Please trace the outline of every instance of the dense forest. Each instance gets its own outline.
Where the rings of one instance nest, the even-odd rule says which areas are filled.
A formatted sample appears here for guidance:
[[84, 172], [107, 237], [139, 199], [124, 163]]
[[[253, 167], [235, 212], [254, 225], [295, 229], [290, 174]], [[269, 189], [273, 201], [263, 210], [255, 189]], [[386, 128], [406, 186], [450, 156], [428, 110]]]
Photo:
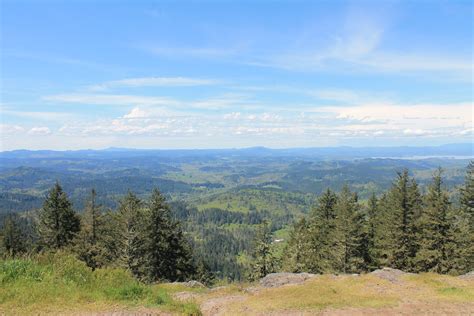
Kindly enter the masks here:
[[[318, 198], [310, 212], [296, 220], [289, 215], [254, 210], [245, 213], [213, 208], [200, 211], [184, 202], [168, 202], [158, 189], [153, 190], [148, 199], [142, 200], [131, 191], [121, 199], [116, 209], [105, 210], [97, 201], [97, 192], [92, 190], [85, 204], [85, 210], [81, 215], [75, 212], [67, 195], [58, 182], [52, 187], [38, 212], [21, 214], [11, 213], [4, 218], [1, 234], [2, 257], [16, 257], [39, 252], [54, 252], [61, 249], [74, 254], [92, 269], [108, 266], [122, 267], [130, 271], [137, 279], [147, 282], [196, 279], [209, 284], [220, 277], [238, 280], [259, 278], [269, 273], [279, 271], [325, 273], [359, 273], [386, 266], [414, 272], [430, 271], [439, 273], [460, 274], [474, 270], [474, 161], [468, 166], [464, 184], [456, 196], [460, 201], [452, 201], [444, 187], [442, 170], [438, 168], [424, 194], [407, 170], [398, 173], [390, 188], [377, 197], [374, 193], [362, 204], [357, 194], [345, 186], [337, 193], [328, 188]], [[276, 238], [277, 233], [291, 220], [294, 224], [285, 240]]]

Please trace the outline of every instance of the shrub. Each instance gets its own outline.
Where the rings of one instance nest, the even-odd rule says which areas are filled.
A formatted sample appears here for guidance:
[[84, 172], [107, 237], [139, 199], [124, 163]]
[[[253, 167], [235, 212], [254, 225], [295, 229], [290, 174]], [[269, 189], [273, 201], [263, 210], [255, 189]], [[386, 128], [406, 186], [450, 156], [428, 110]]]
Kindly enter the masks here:
[[49, 273], [46, 268], [29, 259], [14, 259], [8, 260], [0, 261], [0, 284], [3, 284], [17, 281], [18, 280], [22, 280], [39, 282], [43, 280], [45, 276]]

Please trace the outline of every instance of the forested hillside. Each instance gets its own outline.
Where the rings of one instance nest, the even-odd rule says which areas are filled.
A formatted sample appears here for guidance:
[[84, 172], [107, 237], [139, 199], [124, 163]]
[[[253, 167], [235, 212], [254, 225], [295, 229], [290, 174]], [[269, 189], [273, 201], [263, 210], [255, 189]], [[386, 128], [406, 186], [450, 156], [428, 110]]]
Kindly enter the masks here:
[[223, 201], [230, 206], [221, 208], [207, 207], [200, 209], [182, 201], [168, 202], [159, 190], [155, 188], [144, 200], [131, 191], [120, 199], [115, 209], [105, 209], [98, 201], [99, 194], [93, 189], [84, 203], [86, 207], [81, 214], [75, 211], [67, 193], [58, 182], [49, 190], [41, 208], [34, 212], [22, 213], [10, 213], [4, 217], [2, 233], [2, 255], [13, 257], [43, 252], [69, 251], [93, 269], [108, 267], [121, 267], [131, 272], [137, 279], [145, 282], [196, 279], [209, 284], [222, 277], [234, 280], [257, 279], [271, 272], [284, 271], [322, 273], [358, 273], [388, 266], [408, 271], [462, 274], [472, 270], [474, 261], [474, 163], [470, 162], [462, 185], [449, 193], [444, 182], [443, 169], [437, 169], [424, 191], [408, 170], [398, 172], [389, 188], [378, 195], [373, 193], [367, 201], [361, 201], [357, 192], [345, 184], [339, 192], [328, 188], [313, 202], [290, 194], [285, 198], [300, 209], [279, 206], [272, 209], [268, 201], [273, 200], [276, 206], [283, 203], [268, 193], [248, 191], [249, 196], [263, 194], [262, 207], [250, 198], [244, 203], [238, 194], [232, 198], [228, 195]]
[[[440, 158], [459, 154], [469, 155], [470, 146], [455, 146], [451, 149], [443, 147], [417, 148], [388, 148], [377, 151], [369, 148], [365, 150], [353, 148], [272, 150], [264, 148], [244, 149], [239, 150], [169, 151], [118, 150], [57, 152], [43, 151], [17, 151], [0, 153], [0, 213], [27, 211], [40, 208], [43, 200], [51, 186], [58, 180], [68, 194], [76, 210], [82, 212], [91, 189], [96, 189], [98, 201], [106, 208], [117, 208], [119, 200], [131, 190], [140, 197], [146, 198], [156, 186], [170, 201], [183, 200], [201, 209], [216, 207], [233, 211], [276, 209], [280, 212], [287, 210], [294, 215], [308, 211], [315, 198], [327, 188], [338, 191], [345, 185], [358, 192], [360, 199], [366, 199], [373, 193], [379, 194], [388, 189], [396, 172], [408, 168], [423, 189], [429, 181], [434, 170], [440, 166], [444, 169], [444, 180], [449, 190], [462, 183], [468, 159]], [[431, 157], [411, 157], [411, 155], [441, 154], [439, 158]], [[384, 154], [391, 155], [384, 158], [370, 158]], [[278, 203], [271, 202], [278, 199]]]

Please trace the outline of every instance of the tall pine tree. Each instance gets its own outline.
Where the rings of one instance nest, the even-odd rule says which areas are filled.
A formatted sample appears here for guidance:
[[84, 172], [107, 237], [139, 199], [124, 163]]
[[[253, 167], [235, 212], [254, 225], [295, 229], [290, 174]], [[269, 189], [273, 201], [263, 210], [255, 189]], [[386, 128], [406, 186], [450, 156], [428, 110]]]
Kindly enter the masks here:
[[27, 251], [27, 235], [22, 229], [20, 225], [18, 216], [14, 214], [9, 214], [5, 219], [3, 225], [0, 235], [2, 243], [2, 256], [5, 255], [11, 257], [15, 257]]
[[379, 202], [375, 194], [373, 192], [368, 201], [367, 206], [367, 213], [366, 211], [367, 219], [367, 258], [366, 258], [368, 270], [372, 270], [379, 267], [379, 255], [377, 254], [376, 243], [376, 239], [377, 229], [380, 222], [380, 217]]
[[366, 253], [367, 251], [365, 242], [366, 234], [366, 226], [365, 217], [358, 202], [357, 195], [349, 190], [348, 186], [345, 185], [338, 197], [335, 209], [336, 213], [336, 219], [335, 232], [336, 244], [333, 250], [336, 256], [334, 264], [335, 270], [345, 273], [354, 273], [366, 269]]
[[87, 203], [85, 211], [81, 219], [81, 229], [76, 238], [74, 249], [78, 255], [79, 259], [83, 260], [86, 264], [94, 270], [95, 269], [104, 265], [108, 262], [106, 252], [106, 248], [104, 244], [104, 234], [106, 234], [104, 227], [104, 219], [101, 210], [101, 206], [96, 204], [96, 191], [92, 188], [91, 194]]
[[464, 186], [460, 189], [460, 208], [452, 210], [455, 212], [452, 216], [453, 220], [453, 227], [454, 243], [451, 255], [452, 257], [452, 272], [457, 274], [469, 272], [474, 270], [474, 161], [470, 161], [467, 169]]
[[67, 196], [57, 181], [54, 186], [49, 192], [39, 213], [38, 219], [39, 218], [37, 227], [41, 245], [47, 249], [58, 249], [71, 244], [71, 242], [80, 228], [80, 222], [78, 217], [72, 208], [72, 205]]
[[318, 204], [311, 214], [308, 230], [309, 238], [310, 238], [309, 245], [310, 249], [306, 252], [308, 255], [307, 266], [307, 270], [314, 273], [333, 272], [338, 269], [334, 266], [337, 259], [337, 252], [336, 248], [337, 244], [336, 231], [336, 209], [337, 195], [328, 188], [318, 200]]
[[148, 222], [145, 233], [146, 251], [147, 256], [146, 267], [147, 278], [151, 281], [165, 280], [172, 281], [182, 281], [194, 273], [194, 269], [192, 261], [192, 256], [189, 245], [184, 237], [179, 223], [175, 222], [172, 218], [170, 209], [163, 196], [158, 189], [154, 189], [151, 196], [148, 206]]
[[146, 220], [144, 213], [142, 202], [136, 195], [129, 191], [128, 193], [120, 202], [118, 212], [116, 219], [115, 237], [118, 244], [117, 250], [118, 262], [120, 266], [130, 271], [135, 276], [140, 279], [146, 278], [145, 263], [146, 239], [145, 234]]
[[377, 204], [376, 213], [373, 213], [370, 219], [370, 224], [373, 229], [373, 236], [370, 245], [369, 252], [371, 257], [372, 269], [383, 267], [392, 266], [393, 262], [394, 252], [397, 246], [397, 239], [394, 237], [398, 231], [395, 226], [397, 219], [395, 212], [393, 212], [388, 193], [384, 193], [379, 200]]
[[408, 271], [413, 269], [413, 261], [417, 251], [417, 227], [418, 221], [421, 211], [422, 202], [420, 193], [416, 181], [409, 177], [408, 170], [405, 170], [401, 173], [399, 173], [396, 181], [389, 192], [388, 197], [389, 206], [390, 210], [393, 214], [393, 229], [391, 249], [392, 255], [390, 263], [393, 267]]
[[441, 169], [439, 169], [434, 176], [425, 199], [425, 206], [419, 221], [420, 228], [418, 241], [419, 243], [419, 249], [416, 255], [416, 271], [429, 271], [439, 273], [445, 273], [449, 271], [449, 266], [448, 249], [449, 245], [452, 241], [451, 230], [451, 221], [449, 211], [450, 204], [447, 194], [442, 187]]
[[256, 280], [276, 271], [276, 258], [273, 253], [272, 248], [272, 236], [269, 224], [265, 221], [259, 225], [254, 241], [254, 247], [252, 267], [251, 275], [251, 279]]
[[284, 251], [285, 256], [283, 256], [282, 261], [282, 266], [284, 271], [295, 272], [302, 272], [307, 271], [307, 267], [309, 266], [309, 261], [310, 239], [307, 220], [303, 217], [302, 219], [295, 223], [290, 233], [289, 239]]
[[462, 210], [465, 215], [468, 219], [471, 231], [474, 233], [474, 161], [470, 161], [469, 166], [468, 164], [464, 185], [461, 189], [461, 199], [460, 199]]

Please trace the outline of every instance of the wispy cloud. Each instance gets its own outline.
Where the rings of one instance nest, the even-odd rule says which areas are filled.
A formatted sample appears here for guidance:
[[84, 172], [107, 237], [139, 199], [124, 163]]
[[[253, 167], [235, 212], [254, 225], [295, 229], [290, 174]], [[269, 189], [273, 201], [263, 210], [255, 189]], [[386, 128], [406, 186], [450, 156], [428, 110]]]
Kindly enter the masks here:
[[240, 106], [244, 109], [251, 107], [257, 103], [249, 99], [249, 96], [245, 94], [225, 93], [217, 96], [200, 99], [196, 99], [191, 101], [180, 100], [173, 98], [157, 96], [130, 95], [112, 94], [91, 94], [73, 93], [71, 94], [64, 94], [45, 96], [41, 100], [58, 103], [71, 103], [87, 105], [99, 105], [122, 106], [158, 106], [184, 110], [192, 109], [209, 110], [217, 110], [235, 106]]
[[18, 117], [44, 121], [62, 121], [66, 119], [70, 118], [74, 115], [71, 113], [56, 112], [46, 111], [29, 111], [7, 110], [2, 110], [2, 114], [6, 115]]
[[25, 130], [22, 126], [10, 124], [0, 124], [0, 129], [1, 133], [0, 134], [7, 136], [13, 135], [24, 132]]
[[139, 46], [144, 50], [149, 52], [154, 55], [159, 56], [164, 56], [170, 58], [199, 58], [206, 59], [213, 58], [213, 59], [217, 58], [221, 59], [239, 56], [242, 52], [242, 50], [237, 48], [208, 47], [189, 47], [168, 46], [146, 45]]
[[221, 83], [217, 80], [210, 79], [206, 79], [183, 77], [143, 77], [139, 78], [131, 78], [119, 80], [109, 81], [89, 87], [93, 90], [97, 91], [101, 91], [106, 90], [110, 88], [125, 87], [173, 87], [173, 86], [180, 87], [187, 87], [194, 86], [213, 85]]
[[327, 71], [358, 74], [378, 72], [383, 73], [394, 73], [407, 75], [417, 73], [432, 72], [452, 73], [455, 77], [465, 80], [472, 80], [472, 56], [440, 55], [431, 51], [409, 50], [398, 51], [384, 46], [384, 36], [389, 25], [390, 15], [386, 12], [382, 14], [369, 13], [358, 10], [350, 10], [347, 14], [342, 28], [334, 30], [334, 34], [323, 44], [314, 48], [309, 44], [297, 50], [279, 51], [252, 59], [242, 59], [246, 63], [257, 66], [276, 68], [301, 72]]
[[116, 105], [120, 106], [141, 105], [176, 105], [177, 101], [171, 98], [131, 95], [107, 94], [91, 94], [74, 93], [70, 94], [62, 94], [46, 96], [41, 100], [59, 103], [71, 103], [95, 105]]
[[104, 64], [89, 60], [68, 56], [55, 55], [50, 53], [46, 53], [39, 51], [34, 52], [28, 51], [12, 50], [10, 49], [3, 52], [4, 56], [12, 57], [15, 58], [35, 61], [43, 63], [64, 65], [69, 66], [85, 68], [102, 71], [113, 71], [118, 69], [122, 69], [125, 67], [120, 66]]

